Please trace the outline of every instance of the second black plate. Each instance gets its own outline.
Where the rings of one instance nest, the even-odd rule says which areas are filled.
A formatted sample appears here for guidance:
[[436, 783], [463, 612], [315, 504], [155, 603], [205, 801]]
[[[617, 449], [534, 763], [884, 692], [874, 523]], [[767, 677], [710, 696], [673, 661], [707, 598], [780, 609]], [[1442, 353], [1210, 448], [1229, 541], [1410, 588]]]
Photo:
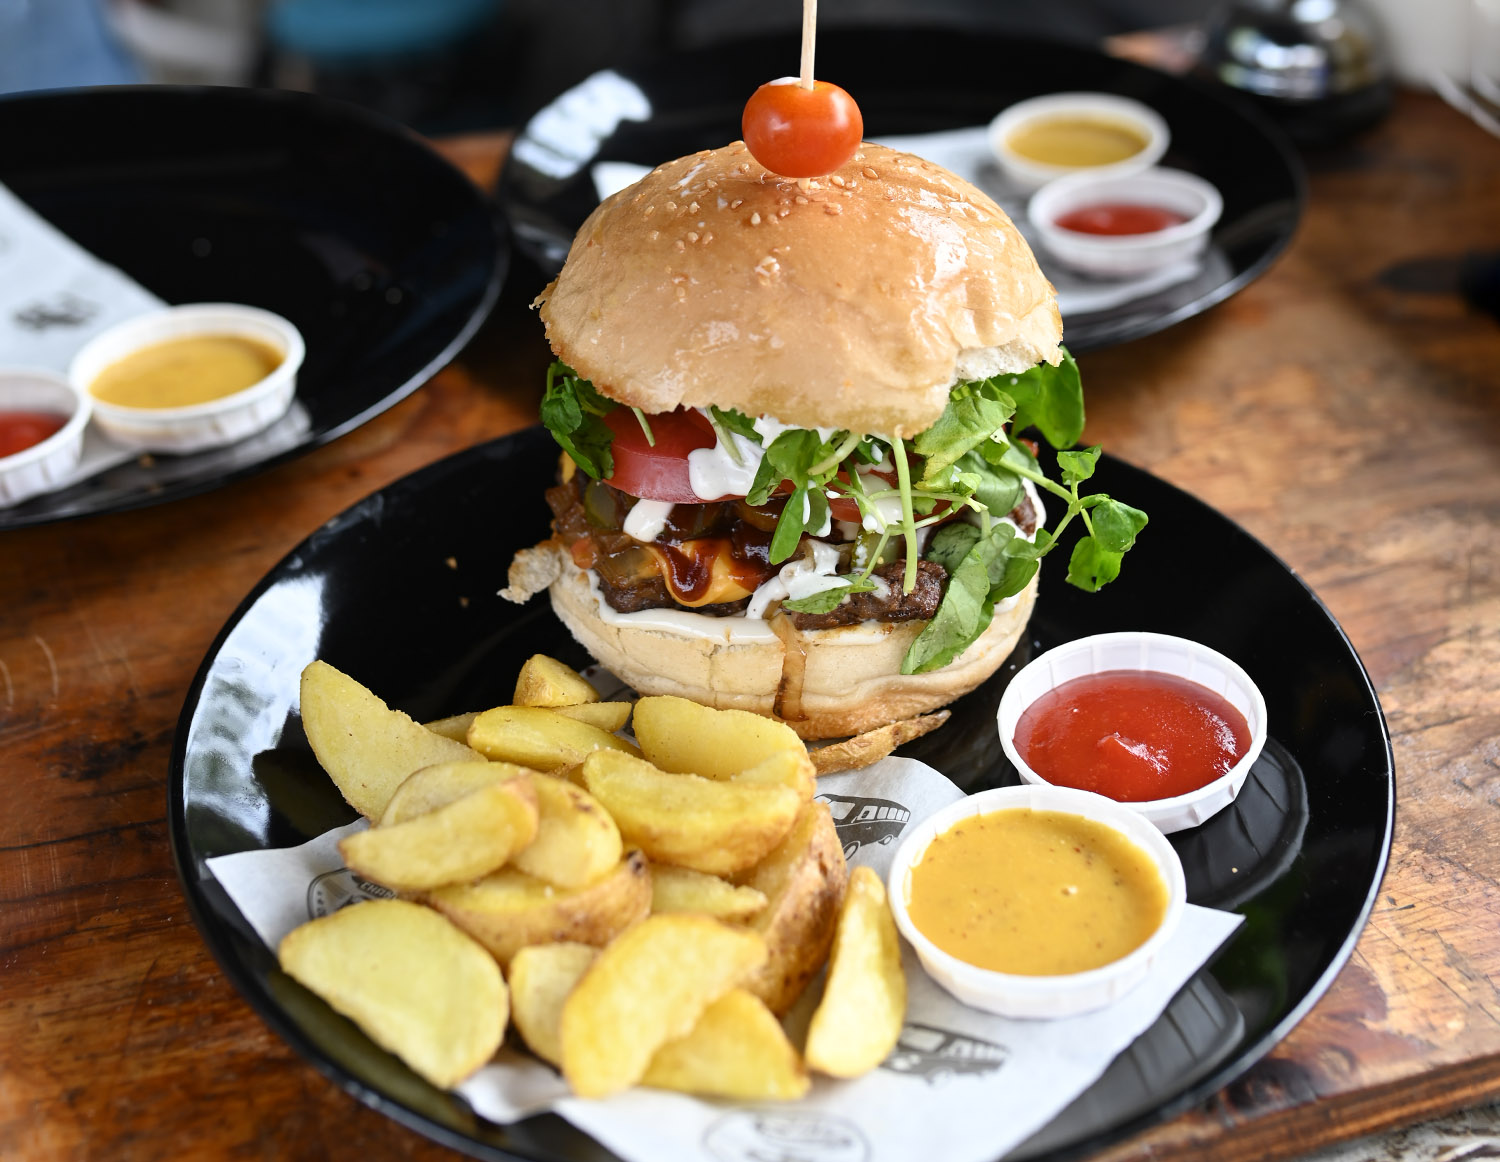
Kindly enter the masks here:
[[[1168, 123], [1173, 141], [1161, 164], [1197, 173], [1220, 189], [1224, 212], [1212, 235], [1213, 260], [1187, 282], [1109, 309], [1065, 317], [1066, 342], [1077, 353], [1148, 335], [1210, 308], [1257, 278], [1290, 241], [1300, 217], [1304, 185], [1300, 163], [1277, 131], [1218, 88], [1069, 45], [930, 29], [828, 31], [817, 40], [818, 75], [849, 89], [861, 106], [868, 139], [986, 125], [1001, 109], [1021, 99], [1057, 91], [1102, 91], [1131, 97], [1156, 109]], [[551, 274], [559, 268], [574, 234], [598, 200], [590, 171], [597, 161], [618, 161], [650, 165], [739, 138], [743, 104], [759, 84], [796, 69], [799, 41], [785, 36], [748, 40], [674, 56], [584, 81], [531, 118], [511, 154], [499, 190], [521, 248]]]
[[[308, 345], [292, 411], [258, 435], [228, 446], [185, 455], [132, 459], [67, 488], [0, 510], [0, 530], [152, 504], [203, 492], [336, 438], [407, 396], [452, 358], [482, 322], [499, 291], [509, 255], [509, 239], [491, 203], [465, 176], [404, 127], [356, 107], [296, 92], [156, 86], [28, 94], [0, 99], [0, 181], [76, 242], [170, 304], [230, 301], [269, 309], [292, 321]], [[47, 325], [68, 326], [69, 312], [51, 312]]]
[[[208, 858], [239, 851], [296, 845], [355, 818], [308, 748], [298, 710], [299, 674], [308, 662], [322, 657], [421, 721], [509, 701], [520, 663], [539, 650], [581, 666], [589, 661], [541, 599], [517, 608], [496, 595], [514, 551], [548, 535], [548, 515], [539, 492], [556, 465], [556, 444], [538, 427], [449, 457], [375, 494], [322, 527], [263, 579], [222, 631], [194, 681], [179, 725], [169, 779], [170, 838], [192, 915], [227, 976], [279, 1035], [361, 1101], [424, 1134], [480, 1157], [592, 1162], [611, 1156], [559, 1118], [544, 1115], [505, 1127], [478, 1120], [463, 1102], [426, 1084], [287, 976], [206, 867]], [[1150, 630], [1198, 639], [1243, 664], [1265, 695], [1272, 739], [1237, 802], [1203, 827], [1172, 836], [1184, 860], [1192, 902], [1240, 912], [1246, 920], [1211, 967], [1199, 972], [1159, 1019], [1092, 1087], [1012, 1157], [1062, 1156], [1096, 1148], [1204, 1098], [1260, 1058], [1311, 1006], [1349, 955], [1374, 899], [1390, 845], [1394, 781], [1390, 744], [1379, 706], [1359, 659], [1331, 615], [1297, 577], [1248, 534], [1201, 502], [1145, 473], [1105, 456], [1091, 485], [1146, 509], [1152, 519], [1118, 581], [1092, 596], [1066, 586], [1062, 551], [1046, 559], [1039, 600], [1025, 640], [998, 675], [956, 704], [948, 725], [902, 750], [930, 763], [968, 790], [1014, 779], [996, 739], [995, 707], [1011, 674], [1035, 652], [1083, 635], [1119, 629]]]

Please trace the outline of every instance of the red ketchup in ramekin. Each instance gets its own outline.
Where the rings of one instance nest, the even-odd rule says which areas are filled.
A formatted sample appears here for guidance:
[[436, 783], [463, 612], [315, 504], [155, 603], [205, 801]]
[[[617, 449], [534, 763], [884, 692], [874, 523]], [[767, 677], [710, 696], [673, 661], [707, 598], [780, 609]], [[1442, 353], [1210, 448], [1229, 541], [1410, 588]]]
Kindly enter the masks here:
[[1143, 235], [1159, 232], [1187, 221], [1187, 215], [1159, 206], [1125, 202], [1105, 202], [1082, 206], [1059, 215], [1054, 221], [1058, 227], [1078, 233], [1109, 236]]
[[1248, 752], [1251, 734], [1245, 716], [1219, 694], [1187, 679], [1155, 671], [1109, 670], [1066, 681], [1039, 697], [1019, 716], [1014, 735], [1015, 746], [1032, 770], [1050, 783], [1093, 791], [1122, 802], [1146, 802], [1187, 794], [1221, 777]]
[[67, 416], [47, 412], [29, 411], [0, 411], [0, 458], [13, 455], [41, 443], [59, 431], [67, 421]]

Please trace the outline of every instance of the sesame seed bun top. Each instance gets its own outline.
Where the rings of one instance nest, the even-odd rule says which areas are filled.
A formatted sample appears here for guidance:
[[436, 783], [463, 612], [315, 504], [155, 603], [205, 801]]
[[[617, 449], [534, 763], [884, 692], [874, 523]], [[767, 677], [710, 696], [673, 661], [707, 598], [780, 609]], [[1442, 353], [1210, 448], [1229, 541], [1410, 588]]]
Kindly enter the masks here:
[[962, 178], [914, 156], [866, 142], [836, 174], [801, 182], [769, 173], [740, 142], [669, 162], [599, 205], [579, 230], [561, 274], [537, 300], [552, 349], [607, 397], [650, 413], [714, 404], [804, 427], [823, 426], [888, 436], [912, 436], [937, 421], [954, 380], [1024, 371], [1039, 362], [1058, 363], [1061, 322], [1053, 291], [1020, 233], [994, 201]]

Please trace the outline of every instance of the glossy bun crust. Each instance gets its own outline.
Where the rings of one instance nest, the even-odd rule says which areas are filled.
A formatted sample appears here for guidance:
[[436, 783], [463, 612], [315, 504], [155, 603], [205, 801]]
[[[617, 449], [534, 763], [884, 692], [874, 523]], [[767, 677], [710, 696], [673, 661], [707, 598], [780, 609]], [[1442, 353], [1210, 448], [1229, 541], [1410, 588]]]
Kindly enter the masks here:
[[552, 349], [606, 396], [649, 413], [714, 404], [804, 427], [822, 426], [906, 438], [932, 426], [944, 409], [951, 383], [1060, 361], [1061, 322], [1054, 293], [1021, 235], [997, 204], [973, 185], [917, 157], [866, 142], [837, 174], [801, 183], [769, 173], [740, 142], [667, 163], [598, 206], [578, 232], [560, 277], [537, 299]]
[[782, 640], [733, 640], [731, 626], [745, 619], [697, 616], [706, 632], [686, 633], [604, 618], [587, 576], [560, 550], [556, 559], [561, 571], [549, 590], [555, 614], [599, 663], [641, 694], [675, 694], [710, 706], [747, 710], [784, 720], [806, 740], [845, 737], [937, 709], [974, 689], [994, 673], [1014, 649], [1029, 619], [1038, 587], [1035, 578], [1010, 609], [997, 611], [987, 631], [950, 665], [922, 675], [901, 675], [900, 665], [907, 648], [928, 622], [872, 623], [798, 634], [806, 665], [799, 681]]

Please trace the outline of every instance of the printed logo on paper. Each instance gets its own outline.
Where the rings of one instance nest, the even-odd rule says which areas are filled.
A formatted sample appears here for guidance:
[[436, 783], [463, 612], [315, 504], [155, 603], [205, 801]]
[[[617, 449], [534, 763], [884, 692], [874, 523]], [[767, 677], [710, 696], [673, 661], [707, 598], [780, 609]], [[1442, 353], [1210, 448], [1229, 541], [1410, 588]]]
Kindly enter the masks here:
[[348, 868], [342, 868], [319, 875], [311, 881], [307, 890], [307, 908], [309, 919], [315, 919], [329, 915], [347, 906], [368, 900], [394, 898], [396, 893], [386, 887], [365, 879]]
[[816, 796], [816, 800], [826, 803], [829, 807], [836, 831], [842, 843], [845, 859], [849, 859], [863, 846], [876, 844], [889, 845], [901, 834], [910, 818], [910, 811], [901, 804], [885, 799], [824, 793]]
[[933, 1086], [944, 1084], [958, 1075], [982, 1075], [998, 1071], [1010, 1055], [1004, 1046], [965, 1034], [917, 1023], [909, 1023], [904, 1026], [897, 1045], [880, 1067], [893, 1072], [920, 1077]]
[[703, 1141], [706, 1151], [719, 1162], [867, 1162], [871, 1155], [869, 1143], [857, 1126], [846, 1118], [814, 1111], [781, 1111], [765, 1112], [744, 1110], [729, 1113], [712, 1124], [705, 1133]]
[[74, 328], [85, 325], [98, 314], [101, 305], [69, 292], [63, 292], [48, 300], [39, 300], [16, 311], [13, 316], [14, 322], [19, 326], [29, 331], [40, 332], [56, 327]]

